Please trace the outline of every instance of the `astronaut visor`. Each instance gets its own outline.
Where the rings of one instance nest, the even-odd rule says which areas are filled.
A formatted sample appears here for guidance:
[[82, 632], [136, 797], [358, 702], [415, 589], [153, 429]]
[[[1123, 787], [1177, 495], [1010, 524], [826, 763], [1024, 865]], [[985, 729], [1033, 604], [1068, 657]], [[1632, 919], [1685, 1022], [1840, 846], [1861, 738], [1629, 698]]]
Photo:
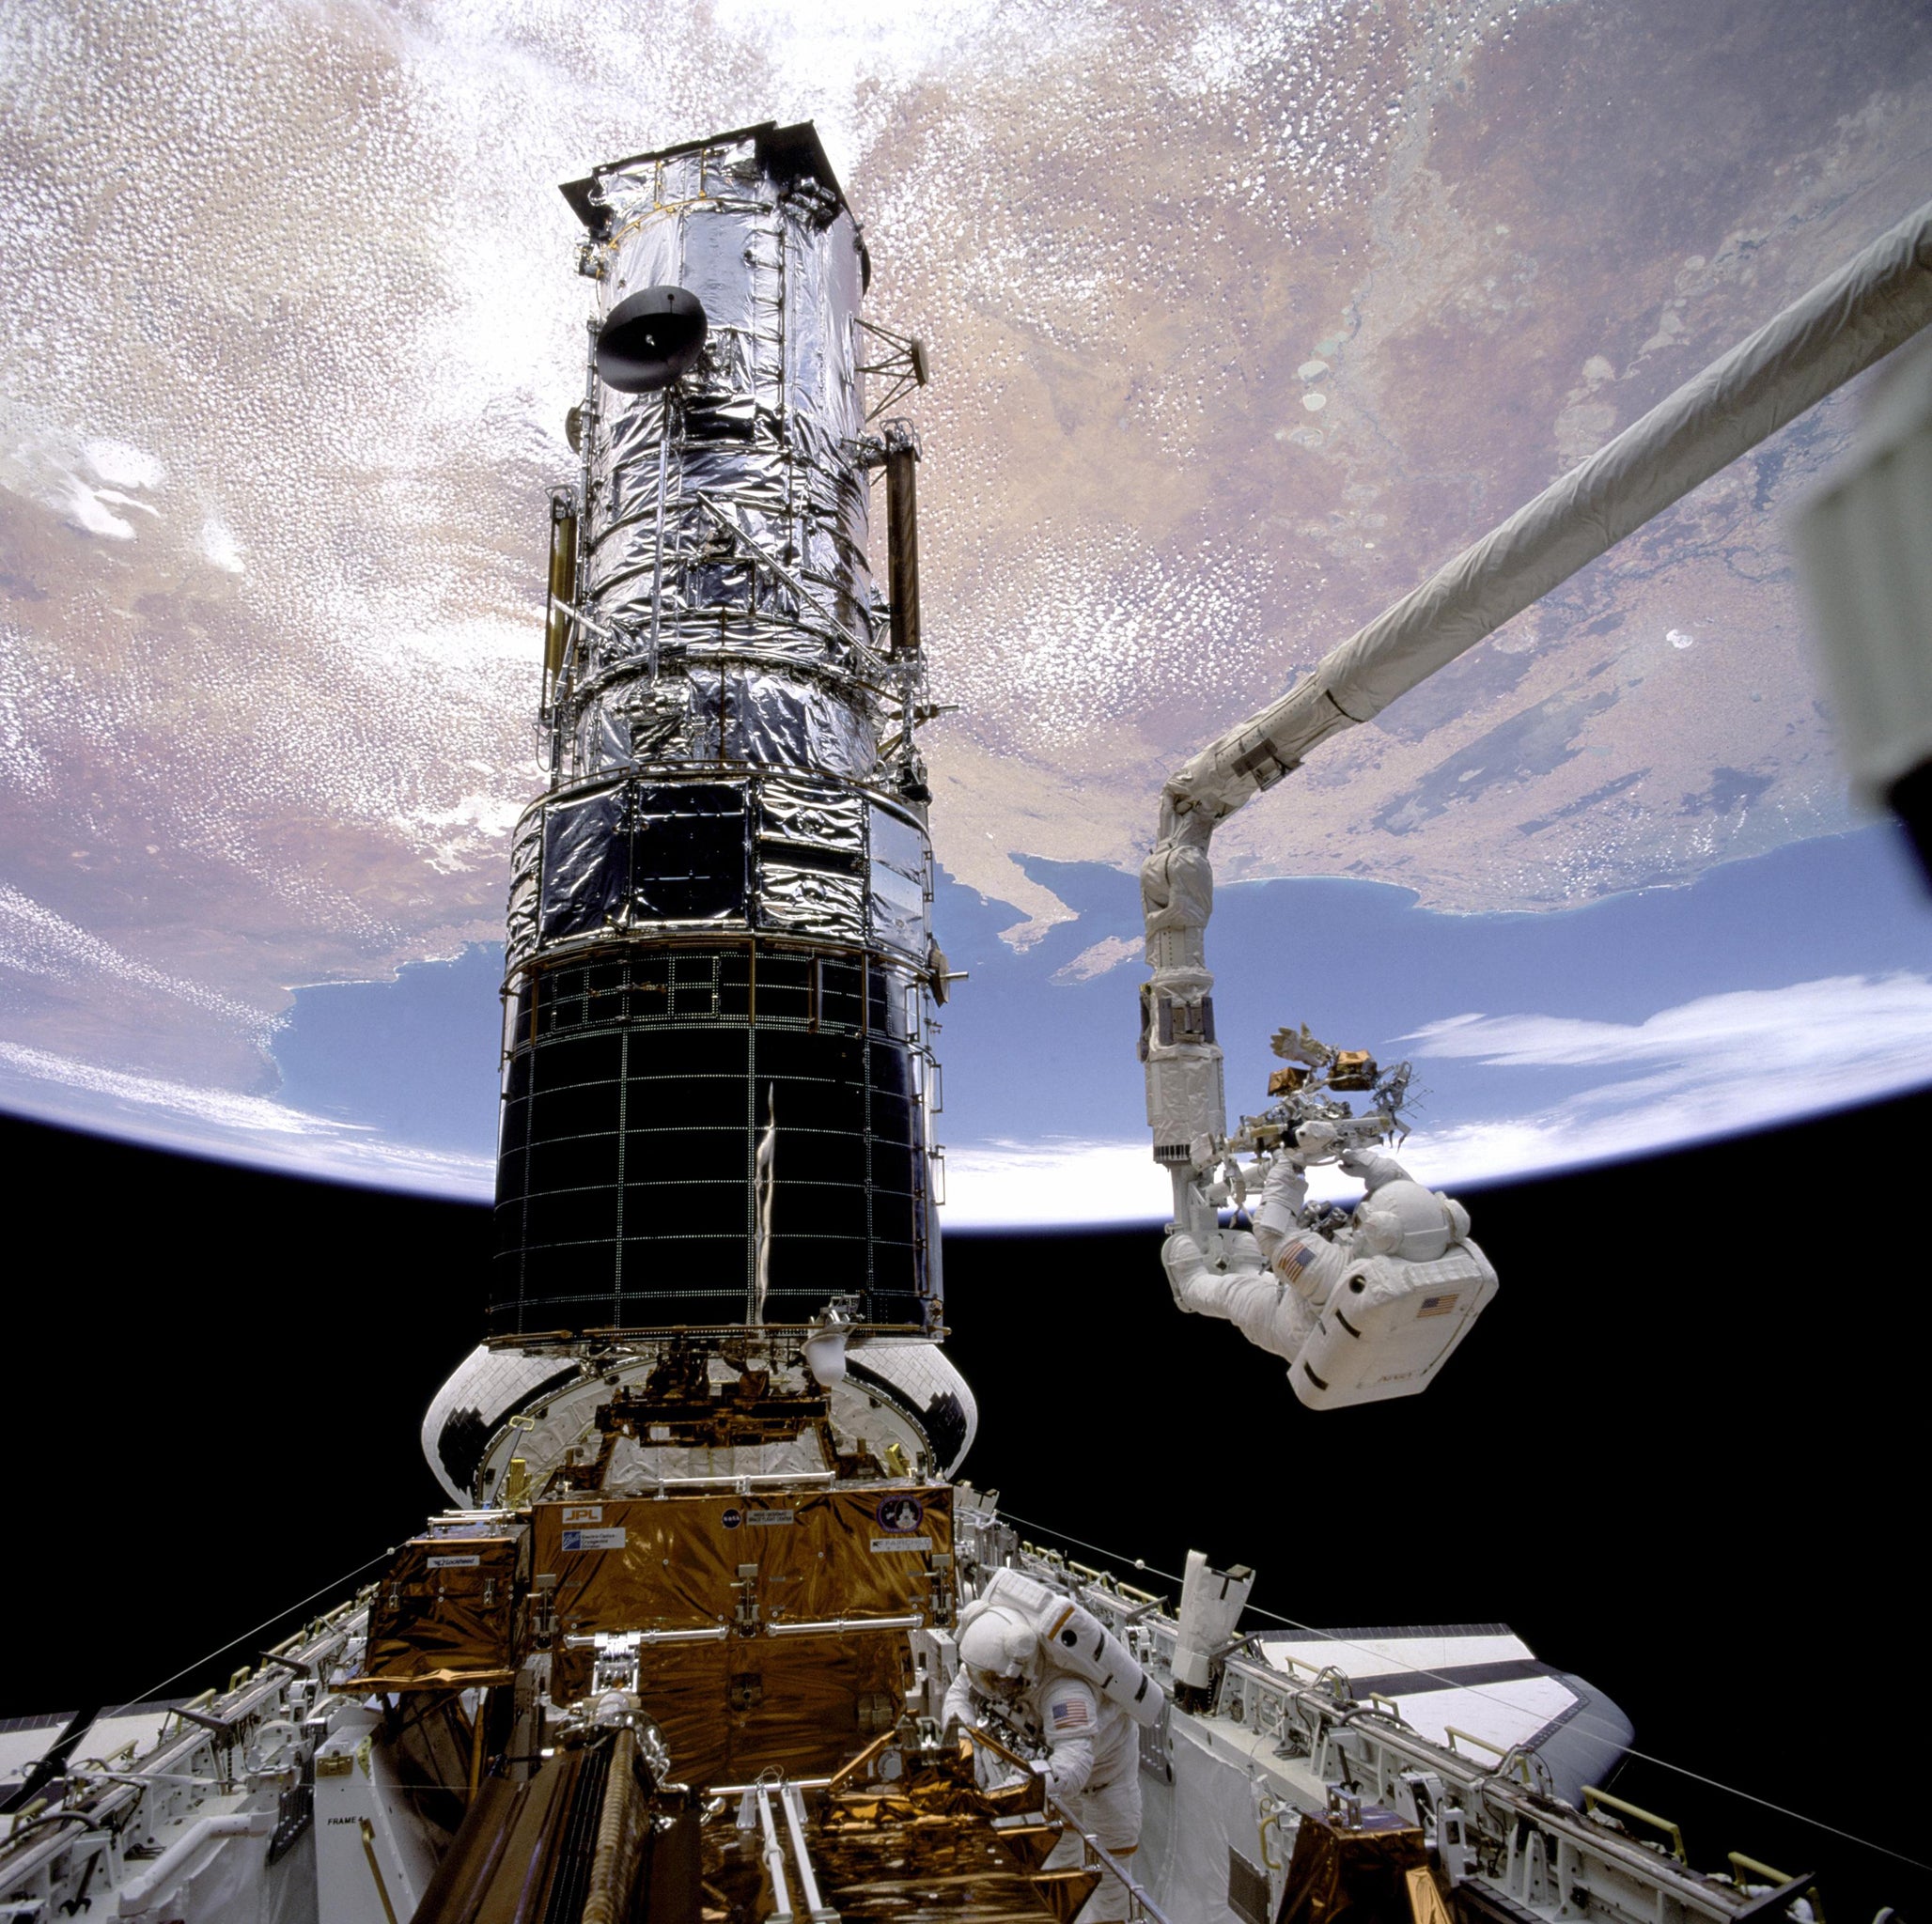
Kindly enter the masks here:
[[967, 1668], [973, 1686], [984, 1696], [1005, 1699], [1009, 1699], [1017, 1695], [1023, 1682], [1023, 1678], [1002, 1676], [979, 1666], [968, 1665]]

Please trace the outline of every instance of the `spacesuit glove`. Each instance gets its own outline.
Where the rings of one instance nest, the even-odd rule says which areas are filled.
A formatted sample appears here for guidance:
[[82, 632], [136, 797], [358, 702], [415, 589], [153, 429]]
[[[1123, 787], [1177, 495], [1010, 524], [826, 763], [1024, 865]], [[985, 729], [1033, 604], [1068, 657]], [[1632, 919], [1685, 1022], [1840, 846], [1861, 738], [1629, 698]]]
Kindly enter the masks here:
[[1290, 1217], [1299, 1212], [1305, 1202], [1308, 1186], [1303, 1165], [1299, 1157], [1280, 1156], [1270, 1169], [1263, 1189], [1263, 1207], [1272, 1207], [1285, 1212]]

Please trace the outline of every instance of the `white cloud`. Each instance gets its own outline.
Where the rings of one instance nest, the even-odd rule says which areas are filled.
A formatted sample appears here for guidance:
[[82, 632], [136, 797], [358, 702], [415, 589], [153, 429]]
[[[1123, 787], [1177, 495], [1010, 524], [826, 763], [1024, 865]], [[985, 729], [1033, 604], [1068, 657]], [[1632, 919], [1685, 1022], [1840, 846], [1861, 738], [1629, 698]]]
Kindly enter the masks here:
[[460, 798], [453, 808], [442, 810], [423, 807], [393, 816], [394, 825], [410, 834], [433, 869], [448, 874], [483, 863], [501, 865], [507, 838], [526, 805], [522, 798], [475, 794]]
[[[1420, 1130], [1400, 1150], [1404, 1165], [1432, 1187], [1467, 1187], [1644, 1155], [1878, 1098], [1932, 1081], [1932, 978], [1902, 973], [1880, 978], [1847, 977], [1701, 998], [1630, 1025], [1541, 1016], [1460, 1016], [1413, 1032], [1416, 1057], [1479, 1062], [1492, 1069], [1603, 1068], [1606, 1078], [1558, 1101]], [[490, 1199], [494, 1171], [489, 1156], [429, 1150], [264, 1097], [119, 1073], [0, 1042], [0, 1105], [41, 1120], [310, 1177], [481, 1201]], [[1171, 1213], [1168, 1175], [1151, 1160], [1147, 1140], [1053, 1138], [1028, 1144], [1008, 1140], [949, 1146], [943, 1226], [956, 1231], [1162, 1222]], [[1358, 1187], [1332, 1169], [1317, 1169], [1311, 1187], [1318, 1197], [1350, 1197]]]
[[[1532, 1015], [1466, 1015], [1426, 1026], [1407, 1038], [1418, 1059], [1465, 1060], [1502, 1069], [1602, 1068], [1606, 1078], [1553, 1103], [1540, 1102], [1530, 1087], [1520, 1110], [1420, 1129], [1400, 1148], [1401, 1160], [1418, 1179], [1439, 1188], [1481, 1185], [1641, 1156], [1879, 1099], [1932, 1081], [1932, 979], [1902, 972], [1881, 978], [1846, 977], [1699, 998], [1632, 1025]], [[998, 1142], [949, 1148], [948, 1227], [975, 1229], [1163, 1220], [1169, 1214], [1167, 1178], [1151, 1161], [1145, 1141], [1090, 1141], [1061, 1139], [1032, 1145]], [[1333, 1171], [1317, 1171], [1312, 1187], [1317, 1195], [1347, 1196], [1358, 1189]], [[1435, 1106], [1446, 1109], [1454, 1091], [1442, 1091]]]
[[103, 484], [112, 489], [151, 489], [161, 487], [166, 473], [161, 461], [148, 451], [126, 442], [109, 439], [93, 439], [86, 442], [83, 452], [95, 475]]
[[19, 406], [8, 406], [0, 431], [0, 487], [51, 508], [85, 532], [115, 540], [133, 539], [136, 526], [115, 510], [132, 508], [158, 519], [159, 507], [126, 491], [160, 488], [165, 479], [165, 468], [154, 455], [127, 442], [102, 439], [81, 441], [65, 428], [27, 421]]
[[[947, 1230], [1076, 1227], [1166, 1221], [1172, 1213], [1170, 1178], [1165, 1169], [1153, 1162], [1148, 1139], [1127, 1140], [1049, 1139], [1034, 1145], [1003, 1140], [947, 1147], [947, 1202], [942, 1223]], [[1361, 1187], [1332, 1169], [1317, 1169], [1311, 1175], [1311, 1193], [1323, 1200], [1352, 1198]]]
[[1769, 989], [1730, 991], [1700, 998], [1631, 1024], [1537, 1016], [1460, 1016], [1425, 1026], [1401, 1040], [1418, 1044], [1415, 1056], [1476, 1060], [1493, 1066], [1633, 1065], [1657, 1072], [1645, 1082], [1609, 1085], [1609, 1089], [1655, 1089], [1681, 1093], [1686, 1083], [1782, 1087], [1785, 1112], [1795, 1106], [1788, 1078], [1828, 1075], [1835, 1084], [1824, 1100], [1846, 1100], [1846, 1091], [1872, 1093], [1932, 1073], [1932, 979], [1901, 970], [1882, 977], [1839, 976]]
[[204, 558], [222, 571], [234, 574], [243, 573], [245, 566], [241, 547], [231, 529], [217, 516], [210, 515], [204, 521], [201, 533], [201, 546]]
[[266, 1042], [273, 1021], [268, 1014], [187, 979], [166, 973], [116, 948], [8, 884], [0, 883], [0, 970], [66, 983], [79, 983], [93, 975], [129, 983], [212, 1014], [258, 1041]]
[[1031, 1144], [1004, 1140], [948, 1147], [946, 1154], [946, 1204], [941, 1218], [945, 1228], [1044, 1227], [1163, 1219], [1169, 1215], [1170, 1184], [1165, 1171], [1153, 1163], [1148, 1143], [1052, 1139]]
[[1877, 1099], [1932, 1081], [1932, 979], [1903, 972], [1877, 978], [1849, 976], [1699, 998], [1631, 1025], [1541, 1016], [1463, 1016], [1426, 1026], [1408, 1037], [1418, 1059], [1472, 1060], [1491, 1068], [1628, 1070], [1548, 1106], [1530, 1107], [1512, 1116], [1458, 1124], [1417, 1137], [1412, 1161], [1433, 1182], [1497, 1180], [1541, 1170], [1625, 1157]]
[[313, 1114], [273, 1099], [109, 1070], [16, 1044], [0, 1042], [0, 1106], [40, 1122], [94, 1131], [181, 1154], [201, 1155], [293, 1175], [481, 1202], [491, 1200], [494, 1171], [490, 1157], [428, 1149], [389, 1140], [371, 1128]]

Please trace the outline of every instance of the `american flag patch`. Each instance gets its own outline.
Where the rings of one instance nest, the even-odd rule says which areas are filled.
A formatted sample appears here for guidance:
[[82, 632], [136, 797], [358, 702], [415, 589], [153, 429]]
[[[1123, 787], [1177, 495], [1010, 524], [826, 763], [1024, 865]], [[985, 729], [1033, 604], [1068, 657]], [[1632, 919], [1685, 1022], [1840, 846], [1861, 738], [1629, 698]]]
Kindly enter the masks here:
[[1291, 1246], [1280, 1258], [1278, 1268], [1285, 1280], [1292, 1281], [1316, 1261], [1317, 1251], [1311, 1242], [1300, 1241]]
[[1417, 1312], [1418, 1318], [1444, 1315], [1454, 1312], [1458, 1300], [1458, 1292], [1424, 1297]]
[[1056, 1731], [1076, 1732], [1090, 1728], [1092, 1721], [1087, 1702], [1083, 1697], [1070, 1696], [1052, 1700], [1049, 1708], [1053, 1728]]

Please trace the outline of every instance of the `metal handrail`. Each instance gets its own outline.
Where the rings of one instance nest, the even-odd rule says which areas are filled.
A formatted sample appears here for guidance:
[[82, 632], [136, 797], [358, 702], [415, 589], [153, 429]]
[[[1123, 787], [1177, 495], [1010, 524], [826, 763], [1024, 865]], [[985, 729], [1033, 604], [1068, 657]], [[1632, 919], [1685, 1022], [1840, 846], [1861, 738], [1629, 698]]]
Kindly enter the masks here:
[[[680, 1629], [648, 1629], [636, 1633], [640, 1645], [649, 1647], [663, 1645], [725, 1641], [731, 1636], [731, 1626], [726, 1623], [702, 1627]], [[569, 1634], [563, 1638], [567, 1649], [590, 1649], [598, 1647], [598, 1635], [582, 1636]]]
[[[1565, 1844], [1616, 1877], [1635, 1877], [1651, 1894], [1677, 1906], [1697, 1924], [1726, 1924], [1737, 1902], [1728, 1884], [1702, 1877], [1680, 1860], [1600, 1819], [1594, 1821], [1548, 1800], [1509, 1764], [1512, 1752], [1461, 1730], [1466, 1746], [1459, 1749], [1446, 1732], [1439, 1736], [1378, 1717], [1352, 1725], [1353, 1741], [1368, 1743], [1385, 1766], [1440, 1772], [1454, 1801], [1463, 1804], [1486, 1836], [1523, 1820], [1544, 1835], [1551, 1851]], [[1237, 1655], [1227, 1659], [1228, 1674], [1242, 1679], [1252, 1705], [1254, 1692], [1279, 1711], [1284, 1733], [1312, 1714], [1317, 1729], [1338, 1736], [1349, 1728], [1341, 1715], [1348, 1709], [1310, 1686], [1316, 1666], [1277, 1647], [1267, 1663]], [[1177, 1628], [1170, 1616], [1157, 1615], [1142, 1620], [1143, 1661], [1161, 1670]], [[1041, 1581], [1062, 1581], [1049, 1559], [1022, 1552], [1015, 1565]], [[1114, 1599], [1095, 1598], [1103, 1621], [1117, 1623], [1120, 1610]], [[1518, 1746], [1513, 1756], [1524, 1773], [1540, 1759]], [[972, 1563], [971, 1528], [961, 1537], [962, 1564]], [[1471, 1751], [1477, 1747], [1495, 1753], [1498, 1762], [1488, 1764]], [[997, 1519], [998, 1512], [983, 1500], [979, 1517]], [[1010, 1543], [998, 1546], [1001, 1559], [1011, 1554]]]
[[842, 1618], [791, 1621], [767, 1621], [764, 1634], [773, 1637], [843, 1634], [859, 1631], [909, 1630], [923, 1628], [926, 1620], [922, 1612], [887, 1616]]
[[1646, 1810], [1597, 1787], [1585, 1786], [1582, 1794], [1586, 1814], [1592, 1814], [1600, 1804], [1621, 1815], [1650, 1825], [1666, 1834], [1671, 1839], [1673, 1854], [1680, 1862], [1689, 1863], [1680, 1825], [1672, 1821]]
[[[1732, 1869], [1734, 1881], [1742, 1888], [1747, 1885], [1746, 1872], [1777, 1889], [1795, 1882], [1790, 1875], [1743, 1853], [1735, 1851], [1726, 1854]], [[1804, 1892], [1818, 1924], [1823, 1924], [1824, 1911], [1820, 1895], [1815, 1884]]]
[[829, 1483], [836, 1479], [837, 1471], [831, 1469], [804, 1469], [795, 1471], [682, 1476], [663, 1478], [647, 1487], [647, 1492], [721, 1487], [742, 1494], [752, 1490], [802, 1484]]
[[1145, 1924], [1171, 1924], [1169, 1920], [1123, 1864], [1076, 1822], [1071, 1812], [1049, 1792], [1046, 1799], [1046, 1808], [1081, 1839], [1083, 1849], [1083, 1869], [1095, 1859], [1122, 1885], [1129, 1897], [1128, 1924], [1137, 1919], [1145, 1920]]

